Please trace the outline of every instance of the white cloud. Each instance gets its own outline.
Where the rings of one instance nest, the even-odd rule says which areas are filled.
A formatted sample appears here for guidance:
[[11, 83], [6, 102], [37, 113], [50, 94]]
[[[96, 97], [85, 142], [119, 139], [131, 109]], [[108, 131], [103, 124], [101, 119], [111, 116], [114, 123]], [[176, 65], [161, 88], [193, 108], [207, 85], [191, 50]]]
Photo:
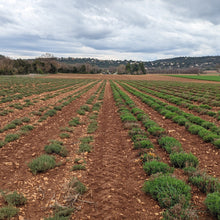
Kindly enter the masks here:
[[2, 0], [0, 4], [0, 49], [4, 54], [12, 56], [35, 56], [40, 53], [50, 52], [58, 56], [71, 56], [107, 58], [124, 59], [135, 59], [148, 60], [175, 56], [214, 55], [219, 54], [220, 50], [219, 42], [220, 38], [219, 12], [220, 2], [215, 0], [211, 3], [203, 0], [187, 0], [183, 2], [159, 0], [114, 0], [110, 1], [104, 0], [65, 0], [61, 1], [43, 0]]

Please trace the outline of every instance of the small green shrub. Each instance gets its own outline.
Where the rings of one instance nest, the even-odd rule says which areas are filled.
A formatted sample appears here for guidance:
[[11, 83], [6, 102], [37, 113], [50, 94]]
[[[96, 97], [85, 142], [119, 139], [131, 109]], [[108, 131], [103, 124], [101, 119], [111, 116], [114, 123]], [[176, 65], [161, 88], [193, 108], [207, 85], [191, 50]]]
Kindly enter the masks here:
[[149, 133], [154, 136], [160, 136], [165, 133], [165, 129], [162, 128], [157, 126], [152, 126], [154, 127], [150, 127], [148, 130]]
[[190, 182], [198, 188], [203, 192], [206, 193], [211, 192], [220, 191], [220, 183], [218, 179], [211, 176], [205, 173], [205, 172], [198, 171], [194, 173], [193, 174], [193, 175], [189, 177], [189, 182]]
[[72, 171], [79, 170], [86, 170], [86, 169], [85, 165], [79, 164], [75, 164], [74, 166], [73, 164]]
[[122, 122], [134, 122], [138, 120], [130, 113], [125, 113], [127, 114], [123, 114], [119, 117], [121, 117]]
[[159, 145], [163, 148], [170, 154], [172, 152], [178, 152], [182, 151], [181, 143], [179, 141], [172, 137], [166, 136], [162, 137], [158, 140]]
[[46, 153], [50, 154], [54, 153], [59, 155], [63, 157], [66, 157], [68, 154], [68, 152], [65, 147], [59, 144], [55, 143], [51, 143], [50, 145], [46, 145], [44, 149], [46, 152]]
[[99, 110], [101, 106], [101, 102], [98, 102], [94, 104], [92, 108], [92, 111], [99, 111]]
[[198, 170], [194, 167], [193, 167], [190, 166], [186, 167], [182, 170], [184, 170], [184, 174], [189, 175], [187, 176], [191, 176]]
[[200, 125], [206, 121], [197, 116], [192, 115], [188, 117], [189, 121], [191, 121], [193, 123]]
[[98, 125], [97, 121], [93, 120], [88, 126], [87, 131], [88, 134], [94, 133], [96, 131], [98, 127]]
[[205, 200], [205, 204], [210, 212], [219, 219], [220, 219], [220, 194], [219, 192], [216, 192], [208, 194]]
[[30, 125], [25, 125], [21, 127], [20, 130], [23, 131], [29, 131], [34, 129], [34, 126]]
[[156, 122], [151, 120], [147, 120], [144, 124], [144, 126], [147, 130], [148, 129], [151, 127], [153, 127], [158, 126]]
[[182, 125], [186, 125], [184, 124], [188, 121], [185, 117], [181, 116], [176, 116], [171, 119], [176, 123], [177, 123], [182, 126]]
[[164, 116], [165, 116], [166, 119], [171, 119], [176, 116], [177, 116], [177, 114], [173, 112], [167, 111], [169, 112], [166, 112]]
[[80, 109], [76, 111], [78, 112], [77, 113], [80, 115], [85, 115], [85, 110], [81, 109]]
[[1, 148], [7, 143], [5, 141], [0, 141], [0, 148]]
[[60, 104], [59, 106], [55, 106], [54, 109], [54, 110], [59, 111], [63, 110], [62, 109], [62, 106]]
[[220, 137], [216, 134], [211, 133], [209, 134], [208, 134], [202, 137], [202, 139], [206, 142], [213, 142]]
[[6, 143], [14, 141], [18, 139], [19, 139], [20, 135], [19, 137], [19, 134], [8, 134], [5, 136], [5, 140], [4, 140]]
[[80, 124], [80, 123], [79, 119], [80, 121], [79, 117], [75, 117], [74, 119], [73, 117], [71, 121], [69, 121], [69, 126], [74, 126], [75, 127]]
[[19, 194], [15, 191], [12, 193], [5, 193], [3, 192], [2, 194], [4, 199], [8, 204], [9, 205], [17, 206], [24, 205], [26, 203], [27, 199], [21, 194]]
[[73, 132], [73, 128], [67, 127], [61, 127], [60, 130], [63, 131], [69, 132]]
[[81, 109], [88, 112], [90, 111], [90, 107], [88, 105], [84, 105], [79, 108]]
[[207, 129], [210, 129], [215, 126], [215, 124], [211, 122], [206, 121], [202, 123], [201, 126]]
[[30, 118], [26, 117], [24, 117], [20, 120], [25, 123], [26, 123], [30, 122]]
[[199, 132], [202, 128], [201, 126], [197, 125], [189, 125], [188, 130], [191, 134], [198, 134]]
[[50, 117], [54, 116], [57, 112], [55, 109], [52, 109], [48, 110], [45, 114], [45, 116], [50, 116]]
[[67, 133], [62, 133], [58, 136], [61, 136], [59, 137], [63, 139], [66, 138], [70, 138], [70, 135]]
[[16, 124], [12, 123], [8, 124], [4, 127], [4, 130], [7, 130], [16, 128]]
[[20, 210], [12, 206], [7, 206], [5, 207], [0, 208], [0, 220], [9, 219], [10, 219], [18, 214], [19, 211]]
[[176, 219], [183, 220], [190, 220], [199, 219], [198, 215], [197, 214], [197, 209], [196, 211], [194, 207], [185, 207], [185, 202], [183, 201], [179, 201], [181, 202], [174, 205], [174, 206], [168, 209], [164, 212], [163, 213], [163, 219], [166, 220], [178, 220]]
[[46, 155], [42, 155], [34, 159], [30, 162], [29, 161], [28, 166], [33, 174], [38, 174], [36, 173], [44, 172], [55, 167], [56, 165], [55, 158], [52, 156]]
[[151, 175], [157, 173], [172, 173], [174, 170], [174, 168], [169, 167], [169, 165], [165, 163], [154, 160], [149, 162], [144, 163], [143, 168], [145, 172], [149, 175]]
[[54, 217], [45, 218], [45, 220], [69, 220], [74, 210], [74, 208], [70, 208], [66, 207], [55, 206], [54, 211]]
[[92, 146], [86, 143], [81, 143], [79, 146], [79, 151], [80, 153], [85, 152], [91, 152]]
[[[220, 139], [216, 139], [218, 140], [215, 140], [213, 144], [218, 148], [220, 148]], [[1, 143], [0, 145], [1, 147]]]
[[22, 123], [22, 119], [16, 119], [11, 122], [12, 123], [16, 125], [21, 125]]
[[174, 166], [179, 168], [183, 168], [187, 166], [197, 167], [198, 163], [199, 163], [198, 158], [191, 153], [179, 152], [181, 153], [174, 153], [170, 154], [170, 158], [171, 162]]
[[204, 128], [201, 128], [198, 133], [198, 135], [202, 138], [207, 135], [211, 134], [213, 133]]
[[69, 187], [75, 191], [75, 193], [80, 194], [80, 195], [84, 194], [87, 190], [86, 186], [82, 183], [76, 178], [75, 177], [70, 181], [69, 186]]
[[82, 138], [80, 138], [80, 141], [83, 143], [89, 143], [93, 141], [93, 136], [86, 136]]
[[168, 208], [173, 206], [178, 203], [180, 203], [181, 200], [185, 201], [184, 206], [184, 207], [188, 205], [191, 196], [190, 192], [191, 188], [186, 183], [181, 180], [175, 178], [168, 175], [159, 175], [158, 177], [156, 176], [149, 180], [144, 183], [143, 189], [145, 193], [149, 193], [152, 197], [158, 201], [160, 206], [163, 208]]
[[135, 141], [134, 144], [134, 149], [145, 148], [149, 148], [147, 149], [151, 148], [155, 148], [154, 147], [152, 143], [149, 139], [144, 139], [146, 140]]

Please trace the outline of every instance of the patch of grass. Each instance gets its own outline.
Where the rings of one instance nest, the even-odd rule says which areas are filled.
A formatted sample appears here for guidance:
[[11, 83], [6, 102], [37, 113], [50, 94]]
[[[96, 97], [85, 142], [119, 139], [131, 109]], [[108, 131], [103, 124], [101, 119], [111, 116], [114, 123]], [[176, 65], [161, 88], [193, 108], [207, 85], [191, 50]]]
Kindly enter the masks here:
[[8, 143], [9, 142], [15, 141], [15, 140], [19, 139], [20, 135], [19, 137], [19, 134], [7, 134], [5, 137], [5, 138], [4, 142]]
[[174, 138], [173, 137], [165, 136], [163, 137], [161, 137], [158, 141], [159, 145], [166, 150], [169, 154], [173, 152], [180, 152], [182, 151], [182, 147], [180, 142]]
[[86, 137], [80, 138], [81, 143], [89, 143], [93, 141], [93, 136], [84, 136]]
[[80, 124], [80, 120], [79, 117], [75, 117], [74, 119], [73, 117], [71, 121], [69, 121], [69, 126], [74, 126], [75, 127]]
[[19, 206], [24, 205], [26, 203], [27, 199], [21, 194], [18, 194], [15, 190], [14, 192], [8, 193], [2, 192], [2, 195], [4, 199], [8, 204], [8, 205]]
[[77, 113], [80, 115], [85, 115], [85, 110], [81, 109], [80, 109], [76, 111], [78, 112]]
[[211, 193], [216, 191], [220, 191], [220, 183], [218, 179], [213, 177], [209, 175], [204, 172], [198, 170], [198, 171], [192, 173], [190, 177], [189, 178], [189, 182], [190, 182], [202, 191], [202, 192], [207, 193], [211, 192]]
[[148, 131], [151, 135], [156, 136], [162, 136], [160, 135], [165, 134], [165, 129], [162, 128], [157, 126], [153, 126], [149, 128]]
[[0, 141], [0, 148], [1, 148], [7, 143], [5, 141]]
[[149, 193], [152, 197], [158, 201], [160, 206], [163, 208], [168, 208], [172, 207], [176, 204], [180, 203], [181, 200], [185, 201], [184, 206], [184, 207], [188, 206], [191, 195], [190, 190], [192, 189], [184, 182], [176, 178], [172, 177], [168, 175], [161, 175], [154, 177], [144, 183], [143, 189], [145, 193]]
[[86, 169], [85, 165], [80, 164], [77, 164], [73, 165], [73, 166], [71, 170], [73, 171], [78, 170], [86, 170]]
[[76, 178], [75, 177], [70, 181], [69, 186], [71, 189], [75, 189], [73, 190], [78, 194], [83, 195], [87, 190], [86, 186]]
[[47, 111], [44, 115], [46, 116], [50, 116], [50, 117], [54, 116], [57, 112], [55, 109], [51, 109]]
[[197, 167], [198, 163], [199, 163], [198, 158], [191, 153], [180, 152], [178, 153], [174, 153], [170, 154], [170, 158], [171, 162], [174, 166], [179, 168], [183, 168], [187, 166]]
[[16, 124], [12, 123], [8, 124], [4, 127], [4, 130], [15, 129], [16, 128]]
[[130, 112], [126, 112], [128, 113], [125, 113], [120, 116], [123, 123], [124, 122], [136, 122], [137, 120]]
[[74, 208], [70, 208], [66, 207], [55, 206], [54, 211], [54, 216], [52, 217], [47, 218], [44, 220], [69, 220], [74, 210]]
[[34, 129], [34, 126], [30, 125], [25, 125], [21, 127], [20, 130], [22, 131], [26, 131], [26, 132]]
[[88, 134], [94, 133], [96, 131], [98, 127], [98, 125], [97, 121], [93, 120], [88, 126], [87, 131]]
[[151, 175], [157, 173], [173, 173], [174, 169], [174, 168], [169, 167], [169, 165], [165, 163], [154, 160], [149, 162], [144, 163], [143, 168], [145, 172], [149, 175]]
[[185, 125], [186, 122], [188, 121], [185, 117], [181, 116], [176, 116], [172, 118], [173, 121], [178, 124], [182, 126]]
[[220, 136], [216, 134], [211, 133], [209, 134], [208, 134], [202, 137], [202, 139], [206, 142], [212, 142], [213, 143], [216, 139], [220, 138]]
[[0, 208], [0, 219], [2, 220], [6, 219], [10, 219], [18, 214], [19, 211], [20, 210], [12, 206], [8, 206]]
[[86, 143], [81, 143], [79, 146], [79, 153], [87, 152], [91, 152], [92, 146]]
[[208, 194], [205, 200], [205, 204], [210, 212], [219, 219], [220, 219], [220, 192], [216, 192]]
[[145, 148], [149, 148], [147, 149], [151, 148], [155, 148], [154, 147], [152, 143], [149, 139], [144, 139], [146, 140], [135, 141], [134, 144], [134, 149]]
[[61, 106], [56, 106], [55, 105], [54, 110], [59, 111], [63, 110], [62, 109], [62, 106], [60, 105]]
[[[220, 148], [220, 139], [216, 139], [218, 140], [215, 140], [213, 144], [218, 148]], [[0, 144], [0, 146], [1, 146], [1, 145]]]
[[80, 109], [88, 112], [90, 111], [90, 107], [88, 105], [84, 105], [80, 107]]
[[22, 125], [22, 119], [16, 119], [11, 122], [12, 123], [16, 125]]
[[63, 139], [66, 138], [70, 138], [70, 135], [67, 133], [62, 133], [58, 136], [61, 136], [59, 137]]
[[56, 165], [55, 158], [52, 156], [46, 155], [42, 155], [34, 159], [30, 162], [29, 161], [28, 166], [33, 174], [38, 174], [36, 173], [44, 172], [55, 167]]
[[61, 127], [60, 130], [62, 131], [69, 132], [73, 132], [73, 128], [67, 127]]
[[188, 131], [192, 134], [198, 134], [199, 132], [202, 128], [202, 127], [198, 125], [192, 125], [194, 124], [190, 125], [189, 124]]
[[26, 117], [23, 117], [21, 120], [21, 121], [26, 123], [30, 122], [30, 118]]
[[94, 104], [92, 108], [92, 111], [99, 111], [101, 106], [101, 102], [98, 102]]
[[50, 145], [46, 145], [44, 149], [46, 152], [46, 153], [50, 154], [54, 153], [59, 155], [63, 157], [66, 157], [68, 154], [68, 152], [65, 147], [57, 143], [51, 143]]

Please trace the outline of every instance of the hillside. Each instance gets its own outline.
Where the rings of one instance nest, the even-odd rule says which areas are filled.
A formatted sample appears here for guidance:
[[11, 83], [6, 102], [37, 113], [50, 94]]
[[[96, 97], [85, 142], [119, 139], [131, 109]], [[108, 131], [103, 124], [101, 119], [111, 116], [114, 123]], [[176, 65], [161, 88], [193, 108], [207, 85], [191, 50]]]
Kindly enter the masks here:
[[[179, 57], [168, 59], [163, 59], [152, 61], [140, 61], [144, 63], [145, 67], [150, 70], [159, 69], [177, 69], [196, 68], [200, 68], [204, 70], [211, 70], [215, 69], [217, 64], [220, 64], [220, 56], [205, 56], [203, 57]], [[70, 58], [58, 58], [58, 61], [61, 62], [71, 64], [78, 64], [87, 63], [89, 64], [99, 66], [97, 67], [103, 68], [116, 67], [120, 65], [125, 65], [128, 63], [135, 63], [135, 62], [139, 63], [139, 61], [126, 60], [102, 60], [91, 58], [74, 58], [68, 57]]]

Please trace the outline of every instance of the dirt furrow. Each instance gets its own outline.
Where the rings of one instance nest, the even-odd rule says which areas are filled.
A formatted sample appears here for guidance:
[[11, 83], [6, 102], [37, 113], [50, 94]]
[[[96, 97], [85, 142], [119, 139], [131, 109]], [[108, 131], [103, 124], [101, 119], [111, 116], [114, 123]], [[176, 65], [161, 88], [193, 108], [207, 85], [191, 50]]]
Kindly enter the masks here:
[[82, 178], [84, 183], [89, 187], [89, 191], [86, 197], [84, 198], [95, 203], [93, 205], [85, 203], [81, 211], [75, 214], [74, 218], [79, 219], [158, 219], [160, 215], [161, 210], [155, 201], [151, 197], [144, 194], [141, 190], [146, 176], [138, 160], [137, 159], [136, 152], [132, 150], [133, 147], [127, 132], [123, 127], [115, 106], [109, 82], [108, 82], [106, 86], [105, 96], [102, 109], [99, 118], [99, 127], [96, 134], [93, 151], [88, 157], [88, 169], [86, 174]]

